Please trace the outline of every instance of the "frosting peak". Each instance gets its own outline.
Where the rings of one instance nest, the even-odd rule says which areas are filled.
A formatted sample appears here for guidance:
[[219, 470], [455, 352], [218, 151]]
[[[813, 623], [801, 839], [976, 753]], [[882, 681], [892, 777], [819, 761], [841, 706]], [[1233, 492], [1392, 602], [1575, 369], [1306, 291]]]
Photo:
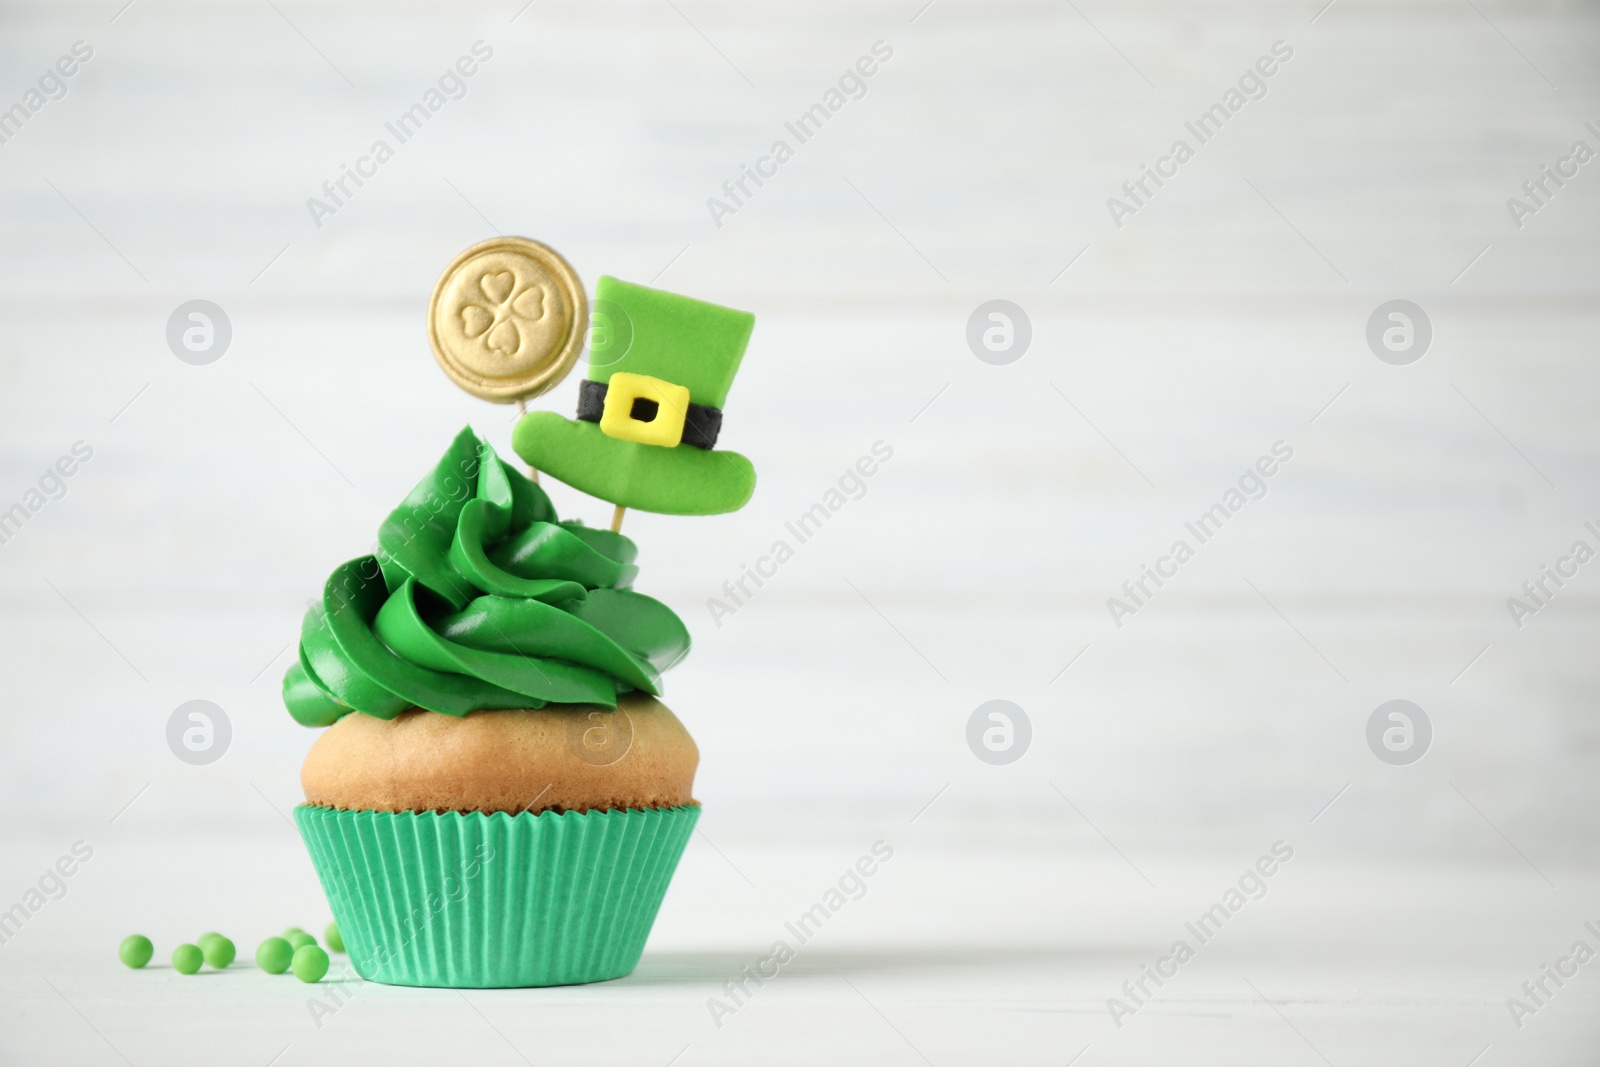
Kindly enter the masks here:
[[435, 468], [379, 527], [379, 554], [359, 557], [336, 568], [303, 621], [298, 660], [285, 675], [282, 695], [293, 718], [308, 726], [327, 726], [352, 710], [387, 719], [414, 706], [456, 716], [483, 709], [539, 708], [553, 702], [615, 706], [617, 694], [635, 689], [659, 696], [660, 674], [686, 656], [690, 638], [681, 620], [665, 604], [630, 589], [637, 572], [635, 544], [621, 534], [559, 520], [547, 496], [468, 428], [461, 431]]

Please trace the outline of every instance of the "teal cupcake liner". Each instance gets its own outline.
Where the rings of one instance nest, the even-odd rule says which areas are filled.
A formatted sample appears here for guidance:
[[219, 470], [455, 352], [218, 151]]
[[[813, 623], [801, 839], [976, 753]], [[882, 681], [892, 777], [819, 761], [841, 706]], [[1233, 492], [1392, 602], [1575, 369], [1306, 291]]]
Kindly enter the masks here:
[[347, 811], [302, 804], [294, 813], [356, 972], [368, 980], [397, 985], [460, 988], [523, 987], [586, 983], [621, 977], [636, 967], [669, 883], [699, 815], [699, 806], [531, 814]]

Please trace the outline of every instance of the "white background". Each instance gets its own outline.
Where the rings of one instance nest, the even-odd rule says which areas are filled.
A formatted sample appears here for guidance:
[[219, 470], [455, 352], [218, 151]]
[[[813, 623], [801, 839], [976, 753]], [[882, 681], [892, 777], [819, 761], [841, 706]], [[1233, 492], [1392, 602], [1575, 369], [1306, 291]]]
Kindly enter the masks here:
[[[8, 1063], [334, 1063], [383, 1051], [392, 1061], [1032, 1063], [1592, 1063], [1600, 985], [1592, 963], [1517, 1029], [1505, 1001], [1600, 923], [1595, 638], [1600, 563], [1591, 563], [1520, 629], [1505, 602], [1600, 520], [1595, 361], [1600, 162], [1590, 163], [1519, 229], [1506, 201], [1600, 123], [1594, 4], [1460, 2], [757, 4], [194, 4], [118, 1], [0, 7], [3, 108], [80, 39], [95, 55], [0, 151], [0, 510], [80, 440], [94, 456], [1, 550], [0, 910], [80, 839], [94, 856], [0, 951], [0, 1057]], [[592, 283], [602, 272], [754, 311], [758, 327], [727, 406], [723, 444], [753, 458], [762, 482], [745, 511], [709, 520], [630, 514], [645, 590], [677, 608], [697, 642], [666, 694], [701, 743], [703, 819], [636, 975], [598, 988], [476, 994], [367, 988], [318, 1028], [299, 985], [242, 968], [196, 980], [119, 968], [114, 945], [135, 928], [170, 946], [216, 927], [249, 949], [284, 925], [325, 922], [325, 904], [287, 817], [312, 733], [291, 722], [276, 693], [304, 607], [334, 564], [369, 549], [380, 521], [467, 422], [507, 448], [511, 414], [458, 392], [432, 363], [422, 319], [436, 274], [460, 249], [498, 231], [550, 242]], [[706, 1002], [880, 838], [896, 858], [750, 1006], [717, 1028]], [[1105, 1004], [1279, 839], [1296, 857], [1151, 1003], [1116, 1027]], [[1295, 456], [1145, 608], [1116, 627], [1105, 603], [1280, 440]], [[1279, 40], [1294, 57], [1145, 207], [1117, 227], [1105, 204]], [[705, 605], [879, 440], [894, 457], [751, 601], [717, 627]], [[894, 56], [738, 213], [716, 225], [705, 203], [881, 39]], [[480, 39], [494, 56], [336, 215], [315, 224], [305, 204]], [[1366, 747], [1368, 715], [1395, 697], [1425, 708], [1435, 737], [1421, 762], [1393, 768]], [[167, 716], [194, 697], [222, 705], [234, 734], [220, 762], [192, 768], [167, 750]], [[1027, 710], [1032, 747], [1010, 767], [980, 763], [964, 739], [973, 708], [1000, 697]], [[191, 367], [166, 347], [166, 317], [195, 297], [225, 308], [234, 340], [219, 362]], [[1386, 365], [1365, 344], [1372, 309], [1400, 297], [1425, 308], [1434, 340], [1419, 363]], [[989, 366], [966, 346], [967, 316], [994, 297], [1025, 308], [1034, 340], [1017, 363]], [[610, 506], [556, 486], [561, 511], [601, 524]], [[535, 404], [571, 413], [576, 379]]]

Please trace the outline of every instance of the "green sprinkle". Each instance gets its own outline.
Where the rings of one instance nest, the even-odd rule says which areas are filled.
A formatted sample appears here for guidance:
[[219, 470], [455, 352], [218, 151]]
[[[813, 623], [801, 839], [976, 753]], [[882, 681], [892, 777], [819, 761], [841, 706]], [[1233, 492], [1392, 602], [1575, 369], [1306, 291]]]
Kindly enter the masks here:
[[279, 937], [269, 937], [259, 945], [255, 955], [257, 964], [264, 972], [275, 975], [282, 974], [289, 969], [295, 951], [286, 939]]
[[312, 983], [320, 981], [329, 970], [329, 958], [326, 952], [314, 944], [308, 944], [297, 949], [294, 954], [292, 964], [293, 973], [301, 982]]
[[153, 946], [151, 941], [143, 935], [135, 934], [127, 937], [120, 943], [119, 954], [121, 960], [126, 966], [136, 969], [143, 968], [151, 959], [153, 955]]
[[172, 965], [179, 974], [192, 975], [199, 971], [203, 961], [203, 955], [201, 949], [192, 944], [185, 943], [178, 946], [174, 949], [171, 958]]
[[219, 934], [213, 934], [208, 937], [203, 937], [199, 946], [206, 963], [216, 969], [226, 968], [236, 958], [236, 947], [232, 941]]
[[306, 946], [315, 946], [317, 943], [315, 938], [311, 935], [303, 931], [296, 931], [285, 934], [285, 940], [296, 950]]
[[345, 946], [337, 923], [330, 922], [326, 928], [324, 938], [328, 948], [334, 952], [341, 953], [345, 952]]

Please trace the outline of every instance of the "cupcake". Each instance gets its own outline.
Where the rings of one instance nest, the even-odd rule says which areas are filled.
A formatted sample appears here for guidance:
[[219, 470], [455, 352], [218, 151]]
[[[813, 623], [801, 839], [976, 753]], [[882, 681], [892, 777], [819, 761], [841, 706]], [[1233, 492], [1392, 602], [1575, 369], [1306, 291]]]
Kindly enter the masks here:
[[[377, 552], [337, 566], [302, 625], [298, 659], [284, 677], [284, 704], [299, 723], [323, 729], [301, 768], [306, 799], [294, 814], [358, 975], [389, 984], [465, 988], [570, 984], [618, 978], [634, 969], [700, 810], [692, 792], [699, 751], [685, 727], [661, 700], [661, 674], [685, 657], [691, 641], [683, 623], [668, 606], [635, 590], [637, 546], [622, 533], [560, 520], [544, 491], [469, 429], [462, 430], [434, 469], [381, 524]], [[626, 328], [595, 339], [576, 421], [544, 413], [525, 415], [512, 434], [518, 454], [547, 473], [617, 505], [671, 514], [710, 514], [742, 506], [755, 484], [747, 459], [714, 449], [723, 399], [749, 338], [751, 315], [604, 277], [595, 295]], [[618, 334], [626, 347], [600, 357]]]

